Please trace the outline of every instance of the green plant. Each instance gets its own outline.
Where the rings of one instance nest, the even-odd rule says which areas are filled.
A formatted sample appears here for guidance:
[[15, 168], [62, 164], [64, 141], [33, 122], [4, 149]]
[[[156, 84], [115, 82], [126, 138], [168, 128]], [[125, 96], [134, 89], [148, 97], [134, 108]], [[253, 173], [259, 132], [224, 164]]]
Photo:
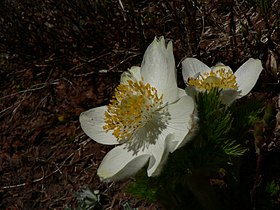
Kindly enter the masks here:
[[[96, 209], [100, 207], [100, 198], [99, 191], [97, 190], [93, 192], [89, 189], [85, 188], [74, 194], [76, 198], [78, 203], [78, 207], [72, 210], [90, 210]], [[66, 207], [65, 210], [71, 210], [73, 209], [69, 207]]]
[[137, 210], [139, 209], [130, 207], [129, 203], [125, 203], [124, 205], [123, 203], [123, 210]]

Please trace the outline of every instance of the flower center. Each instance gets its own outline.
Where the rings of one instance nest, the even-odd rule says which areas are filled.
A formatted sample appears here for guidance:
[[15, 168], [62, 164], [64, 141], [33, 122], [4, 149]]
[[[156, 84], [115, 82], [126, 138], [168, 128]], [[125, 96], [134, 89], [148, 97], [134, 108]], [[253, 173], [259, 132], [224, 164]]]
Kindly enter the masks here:
[[145, 84], [141, 81], [136, 81], [128, 80], [126, 84], [120, 84], [116, 89], [115, 94], [107, 107], [107, 111], [105, 113], [105, 124], [102, 128], [107, 132], [112, 130], [114, 135], [118, 141], [123, 142], [129, 139], [141, 128], [148, 122], [152, 120], [156, 115], [157, 110], [161, 107], [163, 103], [162, 96], [158, 96], [156, 88], [150, 86], [150, 84]]
[[218, 66], [220, 67], [216, 67], [209, 72], [204, 72], [200, 73], [197, 77], [190, 77], [187, 82], [190, 86], [194, 86], [200, 89], [205, 90], [209, 90], [213, 88], [226, 89], [232, 89], [237, 90], [238, 86], [237, 87], [236, 77], [233, 73], [231, 69], [227, 69], [222, 66]]

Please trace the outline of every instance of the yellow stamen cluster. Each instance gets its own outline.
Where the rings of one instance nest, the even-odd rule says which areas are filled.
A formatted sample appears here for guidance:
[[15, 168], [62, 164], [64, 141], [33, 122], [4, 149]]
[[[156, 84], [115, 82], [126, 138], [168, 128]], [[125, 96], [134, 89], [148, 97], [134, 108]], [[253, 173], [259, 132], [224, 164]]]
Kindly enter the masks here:
[[191, 86], [193, 86], [203, 90], [209, 90], [213, 88], [228, 89], [233, 89], [237, 90], [238, 86], [237, 87], [236, 77], [230, 69], [226, 71], [225, 67], [221, 67], [216, 70], [215, 69], [210, 71], [211, 72], [203, 72], [198, 75], [198, 77], [194, 78], [195, 77], [190, 77], [187, 82]]
[[105, 124], [102, 128], [107, 132], [111, 130], [113, 134], [117, 139], [118, 141], [123, 142], [130, 139], [144, 124], [152, 118], [155, 111], [160, 108], [163, 102], [163, 96], [158, 96], [156, 88], [150, 86], [150, 84], [145, 84], [141, 81], [136, 81], [128, 80], [126, 84], [122, 84], [118, 85], [115, 91], [115, 94], [107, 107], [107, 111], [105, 113]]

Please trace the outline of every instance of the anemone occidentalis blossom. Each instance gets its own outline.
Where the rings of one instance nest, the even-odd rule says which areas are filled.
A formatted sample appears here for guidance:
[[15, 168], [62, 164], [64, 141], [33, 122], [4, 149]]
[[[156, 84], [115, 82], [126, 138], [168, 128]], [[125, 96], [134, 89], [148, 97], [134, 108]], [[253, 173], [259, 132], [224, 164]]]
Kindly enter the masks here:
[[197, 59], [195, 58], [185, 58], [182, 63], [182, 71], [184, 80], [187, 86], [186, 92], [193, 96], [194, 92], [201, 91], [209, 90], [212, 88], [217, 88], [221, 89], [221, 97], [225, 104], [230, 104], [236, 99], [238, 99], [248, 94], [255, 85], [263, 68], [260, 60], [252, 58], [248, 59], [234, 74], [230, 67], [223, 65], [225, 64], [220, 63], [215, 66], [211, 68]]
[[115, 94], [108, 105], [95, 108], [81, 113], [80, 118], [81, 127], [88, 136], [99, 143], [109, 145], [117, 145], [112, 150], [108, 152], [102, 161], [97, 171], [98, 176], [103, 180], [112, 181], [116, 181], [133, 175], [147, 164], [147, 176], [154, 176], [158, 175], [170, 152], [174, 152], [178, 148], [185, 144], [188, 140], [187, 135], [193, 126], [194, 102], [192, 98], [184, 93], [185, 91], [177, 87], [176, 73], [172, 42], [170, 42], [166, 45], [164, 38], [160, 37], [159, 39], [155, 38], [153, 42], [149, 45], [144, 55], [141, 67], [133, 67], [122, 74], [120, 83], [115, 90]]

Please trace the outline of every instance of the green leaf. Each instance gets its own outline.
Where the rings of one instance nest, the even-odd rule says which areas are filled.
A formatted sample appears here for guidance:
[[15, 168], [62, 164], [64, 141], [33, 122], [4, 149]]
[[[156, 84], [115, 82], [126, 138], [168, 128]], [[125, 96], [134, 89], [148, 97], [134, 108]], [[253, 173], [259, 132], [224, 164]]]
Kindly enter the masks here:
[[156, 179], [154, 179], [147, 177], [146, 172], [146, 170], [142, 170], [135, 176], [136, 180], [130, 183], [127, 188], [126, 190], [130, 193], [136, 197], [140, 198], [152, 203], [153, 201], [154, 203], [157, 199], [157, 194], [156, 196], [157, 190], [157, 184]]
[[138, 210], [138, 208], [134, 208], [130, 207], [131, 206], [127, 203], [126, 203], [124, 204], [123, 205], [123, 210]]
[[230, 141], [228, 140], [224, 142], [222, 146], [221, 146], [223, 150], [227, 155], [232, 156], [241, 156], [248, 150], [244, 148], [241, 145], [236, 143], [236, 141]]

